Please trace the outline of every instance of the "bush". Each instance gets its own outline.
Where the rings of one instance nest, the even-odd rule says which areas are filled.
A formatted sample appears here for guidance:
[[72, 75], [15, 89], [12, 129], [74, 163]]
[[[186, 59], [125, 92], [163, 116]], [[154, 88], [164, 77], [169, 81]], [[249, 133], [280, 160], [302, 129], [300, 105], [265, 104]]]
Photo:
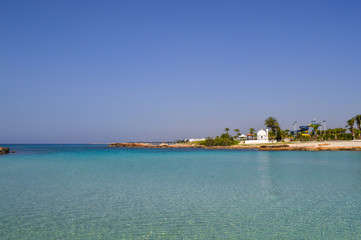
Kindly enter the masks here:
[[221, 137], [218, 137], [218, 136], [215, 138], [207, 137], [205, 141], [200, 142], [201, 145], [210, 146], [229, 146], [237, 144], [238, 142], [233, 139], [229, 134], [225, 133], [226, 134], [222, 134]]
[[280, 128], [278, 128], [277, 132], [276, 139], [278, 142], [282, 140], [282, 134]]
[[300, 139], [302, 141], [310, 141], [311, 137], [307, 136], [301, 136]]
[[342, 134], [338, 134], [338, 140], [352, 140], [353, 138], [351, 133], [340, 133]]

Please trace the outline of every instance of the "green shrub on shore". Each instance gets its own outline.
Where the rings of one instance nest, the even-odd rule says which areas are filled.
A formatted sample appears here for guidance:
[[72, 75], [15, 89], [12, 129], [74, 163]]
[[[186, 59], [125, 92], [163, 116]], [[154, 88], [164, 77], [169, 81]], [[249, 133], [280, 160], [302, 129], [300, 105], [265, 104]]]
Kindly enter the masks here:
[[311, 137], [309, 136], [304, 136], [302, 135], [298, 138], [300, 138], [300, 141], [310, 141], [311, 139]]
[[353, 140], [353, 137], [351, 133], [342, 133], [338, 135], [338, 140]]
[[220, 136], [214, 137], [216, 138], [207, 137], [206, 140], [199, 142], [200, 145], [209, 146], [229, 146], [238, 144], [238, 141], [234, 140], [234, 138], [230, 135], [227, 133], [225, 133]]

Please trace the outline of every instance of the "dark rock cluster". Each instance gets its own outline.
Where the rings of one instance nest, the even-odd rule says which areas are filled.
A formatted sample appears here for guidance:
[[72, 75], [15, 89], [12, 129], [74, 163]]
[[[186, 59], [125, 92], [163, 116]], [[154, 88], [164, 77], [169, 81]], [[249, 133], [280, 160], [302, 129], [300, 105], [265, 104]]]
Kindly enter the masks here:
[[10, 149], [6, 147], [0, 147], [0, 155], [3, 154], [10, 153]]

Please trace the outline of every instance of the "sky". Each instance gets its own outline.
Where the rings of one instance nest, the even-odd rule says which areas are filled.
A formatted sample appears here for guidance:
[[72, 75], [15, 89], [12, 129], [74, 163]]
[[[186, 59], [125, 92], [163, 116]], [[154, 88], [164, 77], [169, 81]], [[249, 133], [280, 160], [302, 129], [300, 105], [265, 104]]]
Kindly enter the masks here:
[[101, 143], [131, 141], [172, 141], [177, 139], [194, 138], [219, 135], [227, 127], [231, 129], [239, 128], [242, 133], [247, 133], [249, 128], [264, 129], [264, 120], [270, 116], [276, 117], [283, 129], [293, 129], [293, 123], [308, 124], [315, 118], [319, 121], [326, 120], [327, 128], [344, 127], [348, 119], [361, 112], [360, 102], [361, 76], [361, 1], [306, 0], [302, 1], [230, 1], [189, 1], [147, 0], [115, 1], [20, 1], [2, 0], [0, 4], [0, 143]]

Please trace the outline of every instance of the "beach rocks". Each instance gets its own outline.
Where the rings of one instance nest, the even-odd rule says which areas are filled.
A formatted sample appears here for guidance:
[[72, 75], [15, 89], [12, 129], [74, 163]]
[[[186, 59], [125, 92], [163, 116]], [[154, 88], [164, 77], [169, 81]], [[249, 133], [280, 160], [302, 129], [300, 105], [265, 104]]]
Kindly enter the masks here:
[[3, 154], [9, 153], [10, 152], [9, 148], [4, 147], [0, 147], [0, 155]]
[[262, 145], [258, 148], [265, 149], [272, 148], [270, 149], [279, 148], [286, 148], [290, 146], [288, 145], [284, 144], [286, 145]]
[[289, 145], [263, 145], [259, 147], [258, 150], [265, 151], [285, 151], [289, 150]]
[[107, 146], [109, 147], [115, 147], [132, 148], [149, 148], [150, 146], [150, 144], [146, 143], [112, 143]]

